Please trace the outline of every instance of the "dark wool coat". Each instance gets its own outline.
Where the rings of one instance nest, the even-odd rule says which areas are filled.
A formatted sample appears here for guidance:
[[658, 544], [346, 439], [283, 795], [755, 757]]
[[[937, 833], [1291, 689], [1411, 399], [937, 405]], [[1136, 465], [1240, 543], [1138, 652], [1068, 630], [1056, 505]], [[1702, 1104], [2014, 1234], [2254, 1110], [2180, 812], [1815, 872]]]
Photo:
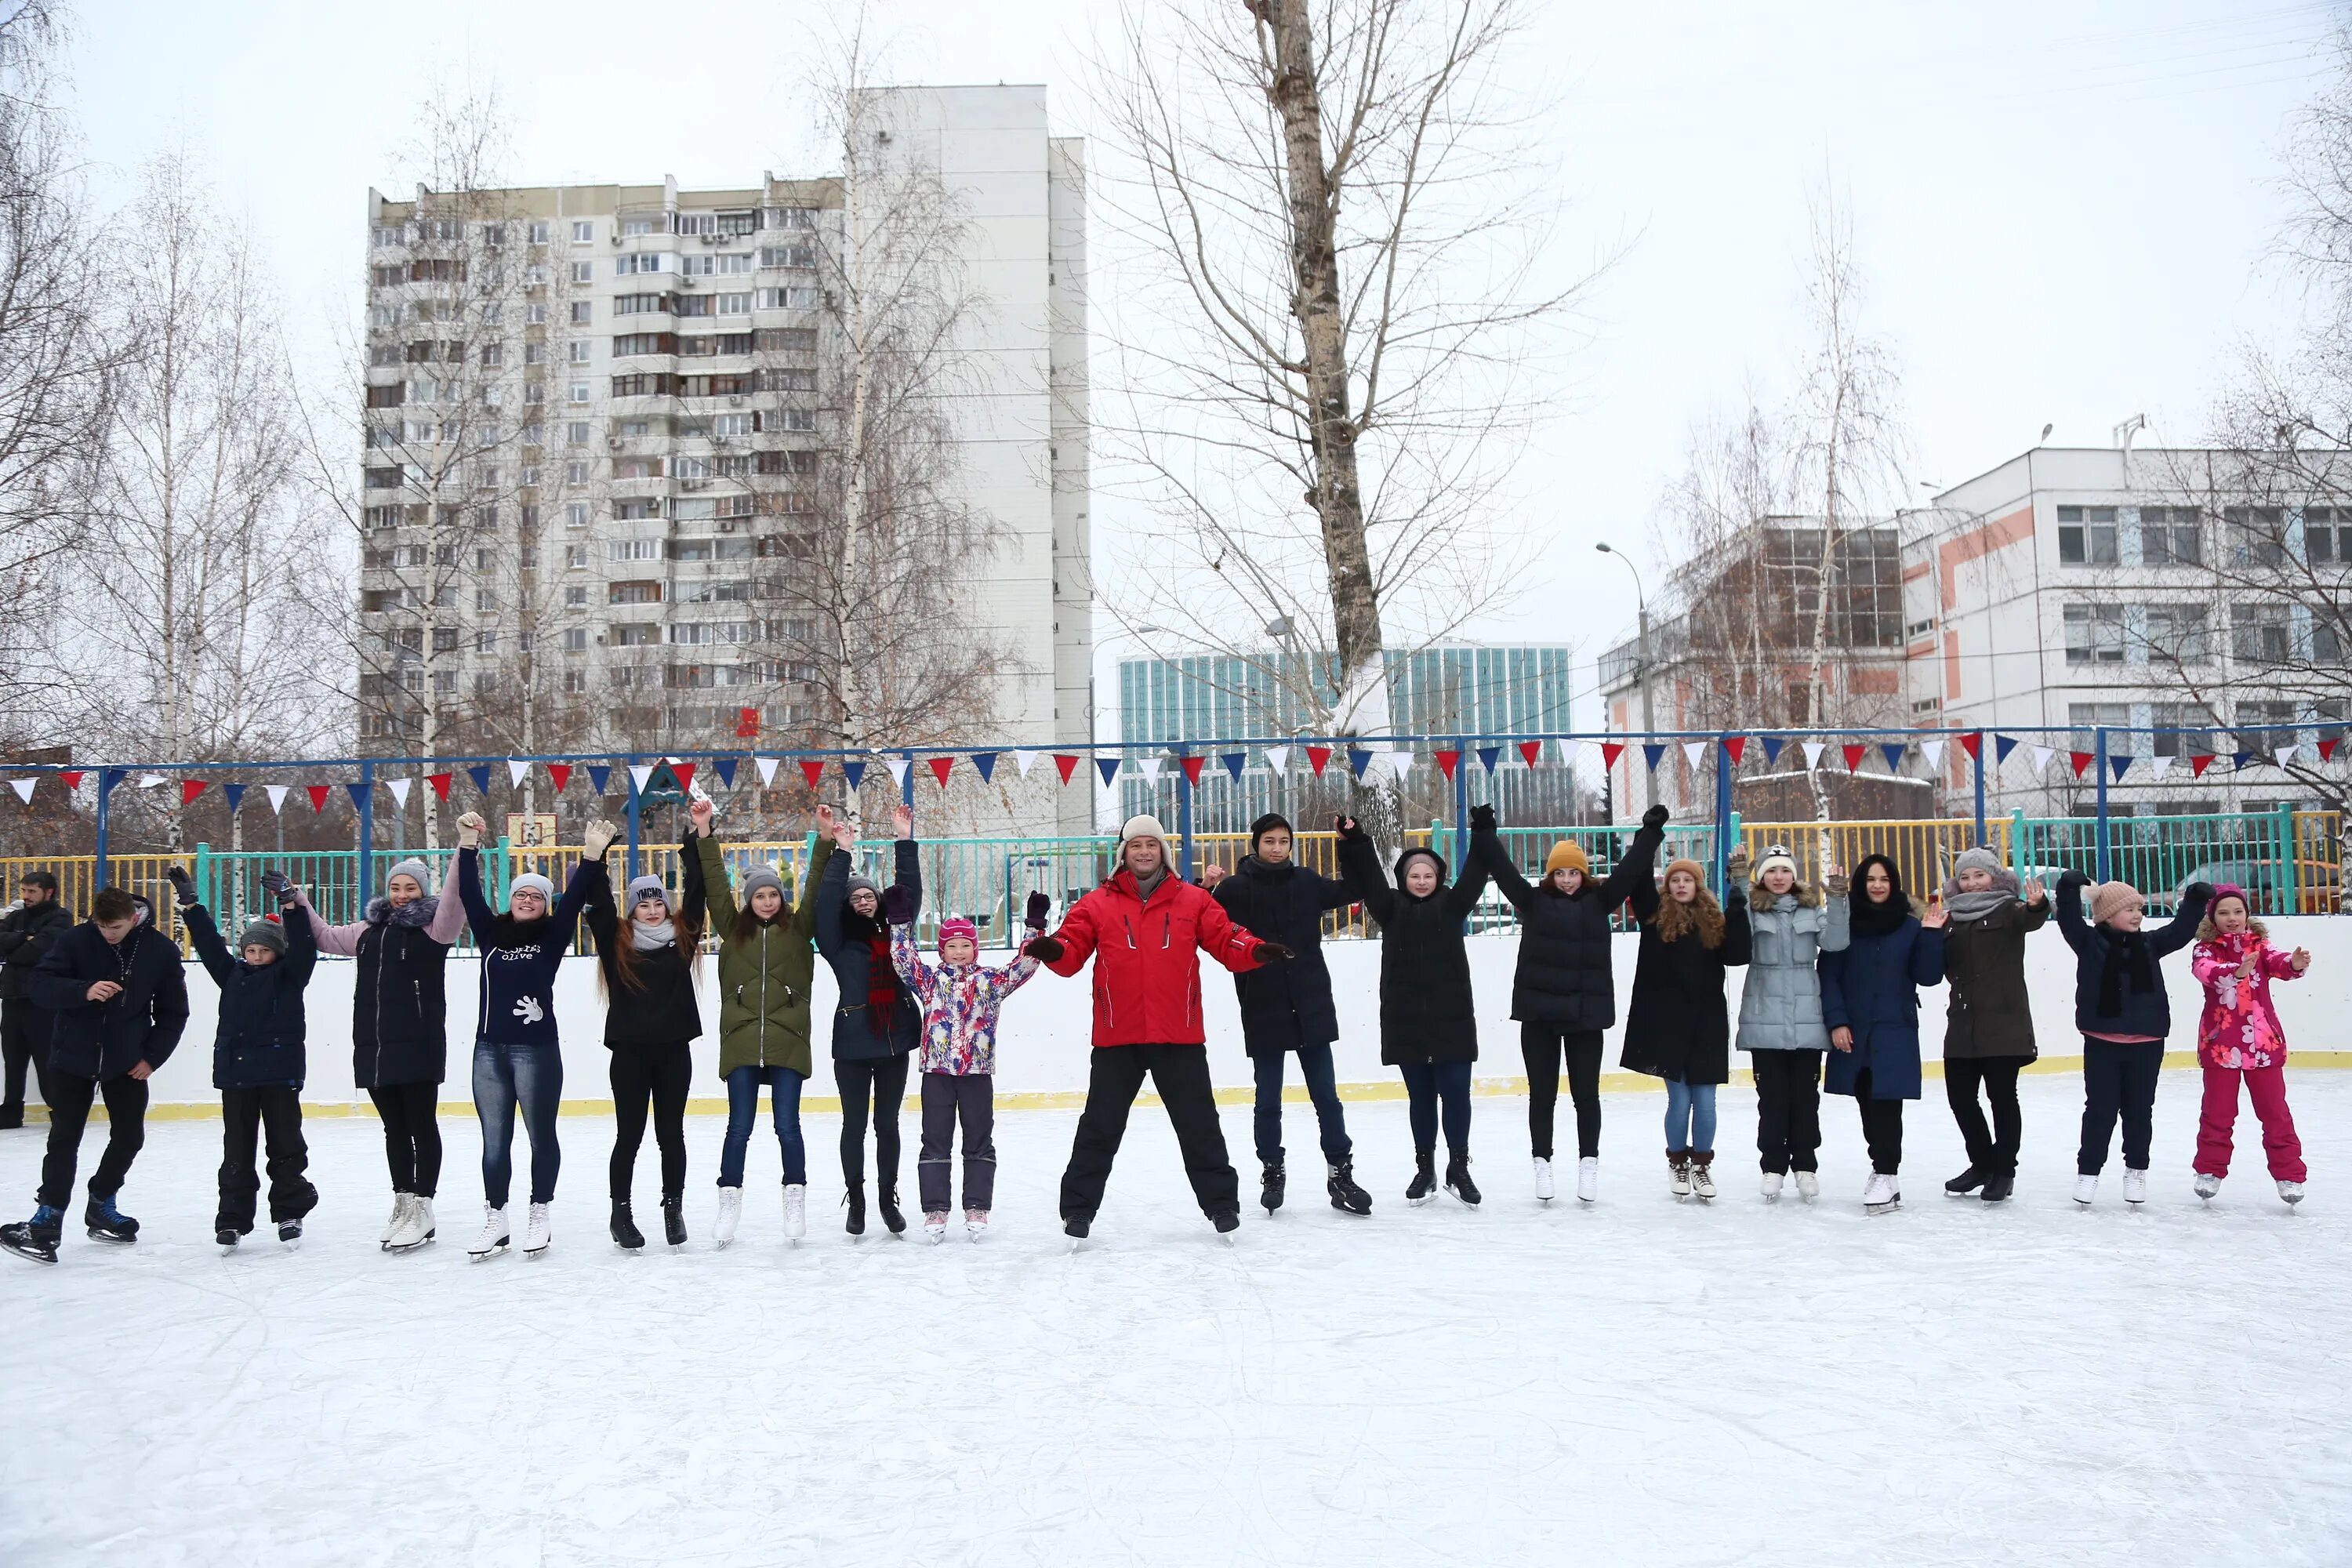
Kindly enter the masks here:
[[1690, 1084], [1728, 1083], [1730, 1031], [1727, 1000], [1727, 969], [1749, 963], [1751, 939], [1746, 900], [1734, 889], [1724, 906], [1725, 937], [1716, 948], [1706, 948], [1696, 931], [1687, 931], [1671, 942], [1660, 937], [1654, 922], [1664, 897], [1655, 887], [1636, 887], [1630, 901], [1642, 928], [1621, 1063], [1624, 1069]]
[[1612, 962], [1612, 915], [1637, 887], [1654, 887], [1654, 858], [1664, 838], [1664, 828], [1645, 826], [1636, 831], [1629, 849], [1605, 880], [1587, 877], [1575, 895], [1560, 893], [1549, 879], [1532, 886], [1521, 876], [1497, 833], [1483, 829], [1473, 835], [1472, 852], [1518, 911], [1521, 926], [1510, 1016], [1514, 1020], [1553, 1023], [1573, 1031], [1602, 1032], [1616, 1024], [1616, 1008]]
[[1320, 946], [1322, 916], [1356, 901], [1356, 894], [1345, 884], [1288, 861], [1272, 866], [1248, 855], [1211, 895], [1235, 921], [1262, 940], [1283, 943], [1295, 956], [1284, 963], [1236, 973], [1234, 981], [1247, 1053], [1250, 1057], [1331, 1045], [1339, 1037], [1331, 980]]
[[2031, 1061], [2038, 1055], [2024, 972], [2025, 938], [2046, 923], [2052, 911], [2049, 900], [2032, 906], [2014, 900], [1972, 921], [1952, 920], [1945, 931], [1945, 973], [1949, 985], [1944, 1059], [2017, 1058]]
[[206, 908], [195, 904], [181, 910], [197, 958], [220, 988], [213, 1069], [214, 1087], [224, 1089], [282, 1087], [300, 1088], [306, 1077], [306, 1026], [303, 993], [315, 969], [319, 951], [310, 911], [291, 904], [280, 910], [288, 948], [275, 962], [256, 965], [231, 951]]
[[[48, 1015], [47, 1058], [52, 1070], [91, 1079], [113, 1079], [142, 1062], [159, 1068], [173, 1052], [186, 1024], [189, 1009], [182, 957], [174, 942], [150, 924], [134, 925], [119, 944], [109, 943], [94, 921], [84, 921], [58, 939], [27, 981], [27, 998]], [[124, 990], [104, 1003], [88, 1000], [89, 987], [101, 980], [119, 983]]]
[[[683, 1045], [702, 1033], [701, 1013], [692, 966], [693, 954], [674, 942], [656, 950], [635, 952], [635, 986], [623, 979], [612, 955], [616, 944], [632, 941], [631, 921], [620, 919], [608, 875], [594, 885], [583, 908], [583, 917], [593, 938], [607, 1001], [604, 1042], [608, 1048], [622, 1045], [642, 1046]], [[699, 924], [703, 911], [700, 877], [688, 878], [685, 892], [671, 904], [673, 920], [683, 918]]]
[[[840, 1060], [881, 1059], [917, 1047], [921, 1039], [922, 1010], [887, 958], [887, 928], [878, 908], [874, 917], [862, 917], [847, 908], [847, 881], [855, 867], [855, 857], [835, 855], [826, 866], [815, 889], [815, 943], [835, 976], [839, 993], [832, 1027], [832, 1057]], [[880, 962], [894, 994], [887, 1028], [877, 1033], [868, 998], [875, 955], [873, 937], [878, 934], [887, 942]], [[919, 909], [921, 890], [919, 847], [914, 839], [895, 842], [896, 885], [908, 889]]]
[[2208, 884], [2192, 884], [2180, 901], [2174, 918], [2163, 926], [2126, 934], [2088, 921], [2083, 908], [2084, 879], [2071, 872], [2061, 879], [2055, 897], [2056, 920], [2062, 933], [2076, 955], [2075, 1024], [2084, 1034], [2143, 1036], [2160, 1040], [2169, 1034], [2169, 1002], [2157, 964], [2161, 958], [2190, 943], [2211, 900]]
[[1943, 977], [1944, 931], [1925, 929], [1916, 916], [1907, 916], [1891, 931], [1867, 932], [1855, 928], [1845, 949], [1822, 952], [1819, 965], [1823, 1025], [1829, 1028], [1846, 1027], [1853, 1034], [1850, 1051], [1830, 1050], [1825, 1059], [1823, 1088], [1831, 1093], [1854, 1095], [1860, 1075], [1867, 1069], [1874, 1100], [1910, 1100], [1921, 1097], [1921, 1071], [1917, 988], [1939, 983]]
[[[1449, 887], [1444, 882], [1446, 861], [1428, 850], [1411, 849], [1398, 856], [1396, 888], [1381, 878], [1370, 839], [1355, 836], [1340, 839], [1339, 857], [1347, 884], [1381, 929], [1381, 1058], [1385, 1066], [1474, 1062], [1477, 1057], [1475, 1005], [1463, 927], [1486, 886], [1486, 869], [1475, 857], [1463, 881]], [[1436, 861], [1441, 879], [1436, 892], [1416, 899], [1402, 889], [1403, 871], [1410, 858], [1425, 855]]]

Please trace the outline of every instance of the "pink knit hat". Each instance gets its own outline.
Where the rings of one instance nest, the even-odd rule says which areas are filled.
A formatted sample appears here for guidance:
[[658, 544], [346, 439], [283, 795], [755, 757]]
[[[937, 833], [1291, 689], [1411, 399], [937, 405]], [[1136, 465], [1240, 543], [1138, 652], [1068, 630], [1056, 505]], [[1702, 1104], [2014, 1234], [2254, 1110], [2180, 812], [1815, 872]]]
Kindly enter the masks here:
[[939, 947], [943, 956], [946, 944], [950, 941], [960, 939], [971, 942], [976, 949], [978, 945], [978, 931], [975, 923], [970, 919], [959, 917], [942, 921], [939, 932]]
[[2225, 899], [2235, 898], [2243, 904], [2248, 911], [2252, 913], [2252, 900], [2245, 889], [2240, 885], [2233, 882], [2216, 883], [2208, 905], [2209, 911]]
[[2127, 910], [2140, 910], [2145, 908], [2145, 896], [2124, 881], [2114, 880], [2096, 884], [2090, 894], [2090, 911], [2095, 923], [2105, 924], [2115, 916]]

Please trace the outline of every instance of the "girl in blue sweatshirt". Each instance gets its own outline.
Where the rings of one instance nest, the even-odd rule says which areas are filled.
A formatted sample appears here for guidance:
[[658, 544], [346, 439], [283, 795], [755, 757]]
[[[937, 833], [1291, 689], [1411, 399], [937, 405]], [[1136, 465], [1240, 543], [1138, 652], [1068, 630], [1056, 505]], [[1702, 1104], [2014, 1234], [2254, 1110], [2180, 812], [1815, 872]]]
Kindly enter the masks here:
[[507, 912], [493, 911], [484, 896], [478, 846], [486, 823], [470, 811], [459, 818], [458, 889], [481, 959], [479, 1005], [472, 1076], [474, 1098], [483, 1134], [484, 1229], [468, 1251], [477, 1260], [506, 1249], [511, 1238], [506, 1211], [511, 1179], [514, 1114], [519, 1103], [531, 1143], [530, 1197], [524, 1246], [528, 1258], [542, 1257], [552, 1237], [550, 1206], [561, 1163], [555, 1124], [562, 1086], [562, 1065], [554, 1011], [553, 984], [586, 900], [605, 884], [602, 858], [618, 831], [609, 822], [591, 822], [583, 836], [584, 853], [559, 901], [549, 879], [531, 872], [512, 879]]

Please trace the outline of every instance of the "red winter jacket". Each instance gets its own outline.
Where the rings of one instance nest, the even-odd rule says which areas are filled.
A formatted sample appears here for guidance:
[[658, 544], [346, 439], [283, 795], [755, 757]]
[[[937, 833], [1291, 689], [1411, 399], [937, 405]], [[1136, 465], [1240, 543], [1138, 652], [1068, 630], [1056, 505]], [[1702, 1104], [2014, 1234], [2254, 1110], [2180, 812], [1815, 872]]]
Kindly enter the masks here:
[[1054, 936], [1064, 945], [1063, 955], [1047, 965], [1059, 975], [1072, 976], [1094, 955], [1094, 1045], [1097, 1047], [1154, 1043], [1199, 1044], [1205, 1040], [1197, 948], [1236, 973], [1255, 968], [1259, 940], [1232, 920], [1206, 890], [1168, 873], [1147, 902], [1139, 896], [1133, 874], [1124, 868], [1070, 909]]

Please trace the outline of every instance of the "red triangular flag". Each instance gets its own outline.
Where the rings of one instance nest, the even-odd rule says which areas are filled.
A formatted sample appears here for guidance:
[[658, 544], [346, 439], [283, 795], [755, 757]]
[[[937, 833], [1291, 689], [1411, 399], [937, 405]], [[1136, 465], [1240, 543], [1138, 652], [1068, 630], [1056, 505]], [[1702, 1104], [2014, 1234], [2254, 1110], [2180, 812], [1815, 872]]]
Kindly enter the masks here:
[[207, 786], [207, 781], [190, 778], [182, 780], [181, 792], [184, 805], [191, 803], [200, 795]]
[[1332, 754], [1331, 747], [1307, 746], [1307, 752], [1313, 772], [1318, 778]]
[[[77, 789], [84, 775], [83, 771], [63, 771], [58, 775], [69, 790]], [[2326, 742], [2323, 745], [2332, 745], [2332, 742]]]
[[948, 784], [954, 760], [952, 756], [940, 756], [928, 759], [928, 763], [940, 785], [943, 790]]
[[1602, 742], [1601, 749], [1605, 771], [1613, 767], [1627, 747], [1624, 742]]
[[1747, 736], [1742, 735], [1727, 735], [1721, 739], [1720, 744], [1735, 766], [1742, 761]]
[[1201, 779], [1205, 761], [1204, 757], [1186, 755], [1180, 758], [1180, 764], [1189, 784], [1197, 788]]
[[[2318, 752], [2323, 762], [2331, 761], [2341, 742], [2336, 739], [2323, 739], [2318, 743]], [[70, 778], [75, 775], [62, 775]]]
[[1459, 750], [1437, 750], [1433, 755], [1444, 774], [1449, 781], [1453, 779], [1461, 755]]
[[1537, 766], [1541, 754], [1543, 744], [1542, 741], [1528, 741], [1517, 742], [1517, 748], [1528, 766], [1531, 769]]
[[547, 769], [556, 791], [560, 794], [566, 788], [572, 765], [562, 763], [548, 763]]
[[306, 787], [306, 792], [314, 809], [314, 814], [322, 813], [332, 786], [325, 784], [314, 784]]
[[1859, 763], [1867, 752], [1867, 746], [1862, 743], [1846, 743], [1842, 748], [1842, 752], [1851, 773], [1858, 772]]
[[813, 792], [819, 787], [822, 774], [824, 765], [824, 759], [803, 759], [798, 763], [809, 787]]
[[2069, 756], [2074, 776], [2080, 779], [2092, 762], [2095, 760], [2094, 753], [2078, 751], [2069, 751]]
[[446, 772], [427, 774], [427, 782], [437, 798], [445, 802], [448, 799], [452, 775]]
[[1980, 760], [1980, 755], [1982, 737], [1980, 732], [1971, 732], [1959, 737], [1958, 742], [1962, 749], [1972, 760]]
[[671, 763], [671, 770], [677, 784], [682, 791], [690, 789], [691, 782], [698, 765], [690, 763]]
[[1059, 773], [1062, 784], [1066, 785], [1070, 782], [1073, 773], [1080, 759], [1073, 754], [1054, 753], [1052, 759]]
[[2214, 754], [2193, 754], [2190, 759], [2193, 778], [2200, 778], [2215, 759]]

